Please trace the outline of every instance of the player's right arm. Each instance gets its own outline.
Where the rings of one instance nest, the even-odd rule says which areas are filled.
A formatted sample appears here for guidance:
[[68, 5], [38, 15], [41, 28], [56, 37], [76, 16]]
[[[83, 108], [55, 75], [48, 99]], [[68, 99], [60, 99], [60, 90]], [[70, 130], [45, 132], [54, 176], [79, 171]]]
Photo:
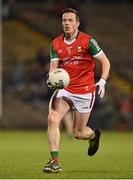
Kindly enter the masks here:
[[58, 55], [54, 48], [53, 44], [51, 44], [50, 49], [50, 64], [49, 73], [53, 71], [55, 69], [59, 67], [59, 60]]
[[57, 54], [55, 50], [54, 49], [53, 44], [51, 44], [50, 49], [50, 65], [48, 74], [47, 83], [47, 84], [50, 89], [54, 89], [54, 88], [50, 82], [49, 79], [49, 75], [54, 69], [58, 68], [59, 64], [59, 59]]

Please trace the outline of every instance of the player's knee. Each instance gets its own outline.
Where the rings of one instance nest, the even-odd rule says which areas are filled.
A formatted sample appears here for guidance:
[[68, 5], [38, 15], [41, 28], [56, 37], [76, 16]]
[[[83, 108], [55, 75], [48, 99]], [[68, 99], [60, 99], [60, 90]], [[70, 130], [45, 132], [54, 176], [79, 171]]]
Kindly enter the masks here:
[[56, 112], [54, 111], [48, 115], [48, 124], [49, 126], [55, 124], [57, 124], [58, 126], [59, 122], [59, 114]]

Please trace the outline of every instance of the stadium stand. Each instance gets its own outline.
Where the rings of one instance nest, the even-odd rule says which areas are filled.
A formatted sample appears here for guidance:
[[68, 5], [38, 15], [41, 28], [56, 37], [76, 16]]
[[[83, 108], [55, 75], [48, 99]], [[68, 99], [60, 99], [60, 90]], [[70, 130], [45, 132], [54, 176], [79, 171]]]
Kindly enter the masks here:
[[[130, 64], [132, 64], [132, 54], [133, 56], [132, 45], [133, 40], [132, 37], [132, 31], [128, 28], [132, 29], [132, 23], [129, 18], [131, 18], [132, 6], [129, 4], [125, 5], [121, 4], [121, 5], [117, 4], [117, 5], [112, 4], [108, 6], [108, 4], [103, 5], [103, 4], [94, 5], [90, 6], [85, 6], [84, 4], [80, 4], [80, 11], [83, 18], [84, 16], [84, 22], [86, 25], [85, 30], [93, 35], [103, 44], [105, 49], [109, 54], [113, 68], [118, 67], [121, 63], [121, 68], [117, 68], [117, 74], [122, 77], [127, 81], [132, 85], [133, 81], [131, 75]], [[44, 6], [38, 4], [40, 3], [35, 3], [31, 5], [31, 3], [24, 3], [21, 7], [21, 11], [19, 12], [19, 16], [25, 20], [28, 20], [35, 27], [40, 31], [46, 34], [51, 37], [55, 37], [60, 31], [61, 26], [57, 26], [59, 20], [55, 13], [54, 7], [52, 4], [51, 9], [48, 5]], [[17, 7], [14, 12], [18, 15], [18, 14]], [[125, 64], [130, 71], [125, 70]], [[122, 34], [127, 34], [127, 36], [122, 36]], [[128, 63], [125, 63], [125, 60], [128, 61]], [[119, 89], [121, 88], [124, 86], [120, 86]], [[18, 8], [20, 5], [18, 2]], [[23, 14], [23, 10], [26, 12]], [[92, 16], [93, 14], [93, 18], [91, 18]], [[118, 52], [121, 51], [121, 53]], [[89, 12], [88, 10], [89, 7]]]
[[[10, 59], [10, 58], [13, 54], [14, 53], [18, 51], [23, 60], [32, 59], [35, 57], [36, 51], [39, 47], [44, 47], [44, 50], [45, 48], [48, 54], [49, 48], [49, 39], [43, 35], [35, 31], [29, 27], [25, 25], [22, 21], [18, 20], [10, 20], [8, 23], [7, 21], [3, 23], [3, 53], [4, 61], [6, 61]], [[6, 54], [5, 52], [6, 50]]]
[[[32, 94], [33, 84], [35, 87], [35, 82], [30, 82], [30, 86], [29, 83], [30, 79], [29, 75], [32, 74], [35, 69], [37, 69], [33, 67], [36, 66], [36, 59], [35, 59], [39, 49], [42, 48], [46, 49], [45, 50], [46, 55], [47, 54], [49, 50], [49, 40], [50, 39], [45, 36], [34, 30], [21, 21], [17, 19], [7, 21], [3, 22], [3, 64], [2, 62], [3, 68], [3, 116], [2, 121], [4, 126], [12, 127], [12, 125], [18, 127], [18, 126], [22, 128], [26, 127], [34, 127], [34, 126], [38, 127], [37, 123], [38, 124], [40, 124], [39, 120], [43, 121], [45, 114], [43, 114], [46, 110], [44, 109], [47, 109], [47, 105], [45, 105], [45, 101], [42, 107], [44, 108], [39, 107], [39, 115], [36, 115], [37, 111], [33, 110], [37, 108], [37, 104], [33, 103], [31, 107], [21, 100], [26, 98], [24, 97], [27, 96], [27, 91], [31, 92]], [[15, 74], [14, 70], [15, 64], [18, 58], [20, 59], [21, 63], [21, 70], [23, 71], [24, 77], [26, 80], [24, 88], [23, 89], [21, 85], [21, 92], [15, 91], [15, 87], [12, 81], [12, 72], [13, 70], [13, 75]], [[31, 120], [33, 121], [30, 125], [29, 121]], [[17, 77], [14, 77], [18, 79], [18, 74], [17, 72]], [[18, 111], [16, 111], [16, 106], [17, 108]], [[19, 75], [20, 73], [20, 68], [19, 70]], [[19, 85], [19, 89], [20, 91], [20, 86]], [[5, 102], [6, 100], [6, 104], [5, 106]], [[24, 116], [25, 113], [25, 118]], [[20, 123], [23, 122], [22, 124]]]

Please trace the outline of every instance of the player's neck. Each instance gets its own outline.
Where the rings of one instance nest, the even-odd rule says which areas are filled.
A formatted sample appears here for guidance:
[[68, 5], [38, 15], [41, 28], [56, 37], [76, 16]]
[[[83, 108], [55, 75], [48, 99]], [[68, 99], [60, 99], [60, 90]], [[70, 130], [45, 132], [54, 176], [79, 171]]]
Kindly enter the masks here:
[[64, 36], [64, 40], [72, 42], [70, 41], [72, 41], [76, 38], [78, 34], [78, 30], [77, 30], [72, 34], [65, 34]]

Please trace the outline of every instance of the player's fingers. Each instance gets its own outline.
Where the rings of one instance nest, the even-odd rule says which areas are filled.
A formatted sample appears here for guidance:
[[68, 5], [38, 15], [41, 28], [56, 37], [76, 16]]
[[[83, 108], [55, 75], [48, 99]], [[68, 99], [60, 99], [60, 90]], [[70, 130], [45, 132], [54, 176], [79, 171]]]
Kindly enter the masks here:
[[101, 88], [99, 86], [98, 93], [99, 97], [101, 93]]
[[103, 98], [105, 93], [105, 89], [103, 87], [101, 90], [100, 97]]
[[102, 91], [101, 90], [100, 97], [102, 98], [104, 95]]
[[99, 86], [99, 83], [96, 83], [95, 86]]

